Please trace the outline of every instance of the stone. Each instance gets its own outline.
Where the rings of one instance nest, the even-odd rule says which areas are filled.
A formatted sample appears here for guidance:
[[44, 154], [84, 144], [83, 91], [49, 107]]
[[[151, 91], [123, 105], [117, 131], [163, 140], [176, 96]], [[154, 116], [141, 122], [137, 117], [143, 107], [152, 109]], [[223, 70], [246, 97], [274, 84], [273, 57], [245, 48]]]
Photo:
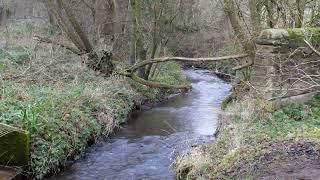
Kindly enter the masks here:
[[[308, 87], [315, 82], [308, 82], [310, 78], [305, 78], [302, 80], [298, 81], [299, 75], [297, 68], [308, 74], [317, 75], [319, 67], [317, 64], [307, 62], [317, 61], [319, 57], [304, 49], [310, 49], [303, 40], [307, 39], [312, 45], [319, 45], [320, 39], [320, 28], [293, 28], [291, 29], [267, 29], [262, 31], [256, 41], [257, 47], [254, 66], [253, 64], [251, 75], [252, 75], [251, 84], [255, 87], [252, 89], [262, 92], [267, 99], [272, 99], [286, 96], [286, 97], [297, 96], [295, 98], [281, 100], [284, 102], [305, 99], [303, 96], [298, 96], [297, 95], [316, 90]], [[280, 103], [278, 101], [274, 104]]]
[[288, 39], [289, 35], [288, 31], [284, 29], [265, 29], [267, 30], [263, 30], [260, 35], [259, 38], [273, 40], [275, 40]]
[[289, 40], [289, 34], [287, 30], [283, 29], [266, 29], [261, 32], [259, 37], [257, 38], [256, 43], [260, 45], [267, 45], [278, 46], [286, 44], [289, 44], [288, 38]]
[[30, 141], [28, 132], [0, 123], [0, 165], [13, 166], [24, 166], [28, 165], [29, 159], [29, 143]]
[[320, 28], [290, 28], [288, 29], [267, 29], [262, 31], [256, 41], [257, 44], [260, 45], [282, 46], [285, 47], [296, 48], [301, 46], [305, 46], [304, 39], [309, 39], [309, 37], [312, 37], [315, 41], [319, 41], [320, 37]]

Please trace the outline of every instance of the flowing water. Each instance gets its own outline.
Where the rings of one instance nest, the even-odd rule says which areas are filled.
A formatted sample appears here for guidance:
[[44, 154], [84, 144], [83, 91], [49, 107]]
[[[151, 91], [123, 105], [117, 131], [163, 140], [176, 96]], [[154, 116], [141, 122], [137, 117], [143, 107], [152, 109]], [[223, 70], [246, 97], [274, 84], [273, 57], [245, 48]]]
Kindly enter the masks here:
[[223, 99], [228, 93], [231, 87], [228, 83], [224, 82], [208, 71], [202, 70], [186, 70], [185, 72], [188, 78], [192, 81], [193, 89], [190, 93], [179, 95], [152, 109], [140, 112], [114, 137], [107, 141], [94, 146], [88, 152], [85, 158], [78, 161], [67, 170], [59, 175], [51, 178], [65, 180], [71, 179], [80, 180], [125, 180], [148, 179], [162, 180], [167, 179], [175, 179], [174, 173], [171, 169], [175, 156], [191, 146], [198, 144], [206, 143], [212, 140], [216, 129], [218, 116], [220, 109], [220, 104]]

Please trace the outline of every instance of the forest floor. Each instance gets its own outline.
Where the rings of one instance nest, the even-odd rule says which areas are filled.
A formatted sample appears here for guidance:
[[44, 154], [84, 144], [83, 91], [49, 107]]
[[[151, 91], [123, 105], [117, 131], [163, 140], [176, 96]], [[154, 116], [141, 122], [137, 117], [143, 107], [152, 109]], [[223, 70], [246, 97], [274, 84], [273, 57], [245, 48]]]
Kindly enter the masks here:
[[[89, 144], [109, 135], [122, 123], [126, 122], [131, 111], [136, 107], [146, 102], [155, 102], [162, 94], [171, 92], [146, 87], [115, 74], [107, 78], [101, 76], [95, 72], [88, 69], [83, 62], [83, 58], [73, 54], [62, 48], [48, 44], [40, 44], [32, 39], [34, 35], [49, 37], [61, 42], [69, 43], [59, 32], [53, 32], [47, 24], [37, 23], [30, 21], [24, 21], [8, 25], [0, 30], [0, 122], [26, 130], [30, 133], [31, 155], [30, 166], [28, 174], [39, 179], [51, 174], [58, 173], [70, 161], [80, 158], [84, 153]], [[186, 79], [179, 64], [174, 63], [164, 64], [154, 80], [173, 84], [186, 83]], [[118, 69], [126, 66], [121, 60], [113, 59]]]
[[178, 179], [194, 179], [198, 178], [209, 179], [318, 179], [320, 175], [320, 96], [318, 93], [313, 99], [304, 104], [292, 104], [274, 111], [268, 102], [250, 97], [246, 97], [240, 101], [236, 102], [229, 106], [221, 116], [220, 122], [221, 126], [217, 137], [213, 143], [208, 145], [197, 147], [181, 156], [176, 160], [176, 170]]
[[270, 152], [264, 155], [261, 159], [257, 170], [260, 174], [258, 178], [267, 180], [278, 179], [301, 179], [308, 180], [312, 179], [317, 180], [320, 176], [320, 163], [319, 158], [320, 156], [319, 145], [311, 142], [302, 142], [304, 141], [296, 142], [291, 142], [276, 142], [270, 144]]

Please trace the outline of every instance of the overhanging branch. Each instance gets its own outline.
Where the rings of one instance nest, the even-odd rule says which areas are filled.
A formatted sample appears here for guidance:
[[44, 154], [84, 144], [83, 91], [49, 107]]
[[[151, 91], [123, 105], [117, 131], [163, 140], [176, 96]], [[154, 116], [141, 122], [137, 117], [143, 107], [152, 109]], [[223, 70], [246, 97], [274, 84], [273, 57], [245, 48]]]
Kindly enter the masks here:
[[133, 74], [129, 77], [133, 80], [141, 84], [154, 88], [158, 88], [173, 89], [184, 89], [188, 90], [192, 88], [192, 86], [190, 85], [173, 85], [162, 83], [150, 81], [145, 80], [141, 78], [134, 74]]
[[238, 55], [227, 56], [217, 57], [199, 58], [195, 58], [177, 57], [168, 57], [156, 58], [148, 60], [142, 61], [138, 63], [127, 69], [127, 72], [134, 72], [140, 68], [150, 64], [161, 63], [167, 62], [169, 61], [188, 62], [209, 62], [225, 60], [241, 58], [244, 58], [250, 56], [247, 54], [242, 54]]
[[[241, 54], [237, 55], [227, 56], [217, 57], [197, 58], [177, 57], [168, 57], [156, 58], [139, 62], [132, 66], [127, 68], [126, 70], [120, 73], [122, 75], [128, 77], [137, 82], [144, 85], [155, 88], [179, 89], [190, 89], [193, 87], [190, 85], [173, 85], [157, 82], [152, 81], [148, 81], [142, 78], [138, 77], [135, 73], [139, 68], [144, 67], [151, 64], [162, 63], [170, 61], [187, 62], [211, 62], [225, 60], [235, 59], [248, 57], [250, 55], [246, 54]], [[252, 62], [250, 65], [246, 65], [246, 67], [252, 65]]]

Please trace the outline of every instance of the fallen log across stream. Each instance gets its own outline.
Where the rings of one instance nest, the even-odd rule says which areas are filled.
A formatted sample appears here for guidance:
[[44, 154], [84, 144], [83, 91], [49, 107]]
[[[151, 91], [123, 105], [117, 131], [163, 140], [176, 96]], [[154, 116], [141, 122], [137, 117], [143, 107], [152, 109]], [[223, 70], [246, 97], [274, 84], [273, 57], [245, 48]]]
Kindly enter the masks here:
[[197, 58], [177, 57], [165, 57], [157, 58], [146, 60], [139, 62], [119, 73], [119, 74], [127, 77], [141, 84], [151, 87], [156, 88], [177, 89], [182, 89], [187, 90], [192, 88], [192, 86], [190, 85], [173, 85], [157, 82], [146, 80], [136, 75], [135, 72], [140, 68], [145, 67], [145, 66], [159, 63], [163, 63], [171, 61], [181, 62], [185, 62], [202, 63], [218, 61], [235, 59], [244, 58], [250, 56], [247, 54], [241, 54], [237, 55], [228, 56], [216, 57]]

